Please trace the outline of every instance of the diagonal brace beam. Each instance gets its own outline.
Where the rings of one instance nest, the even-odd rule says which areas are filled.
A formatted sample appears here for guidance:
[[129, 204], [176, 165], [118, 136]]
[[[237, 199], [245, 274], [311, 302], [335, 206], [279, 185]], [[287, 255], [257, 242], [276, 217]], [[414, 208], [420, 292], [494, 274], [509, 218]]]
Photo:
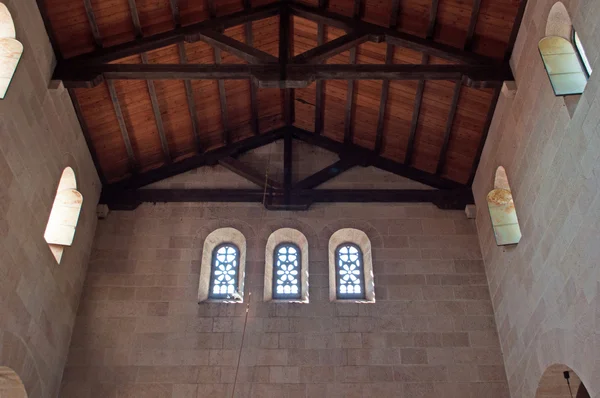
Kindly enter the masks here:
[[204, 30], [195, 34], [186, 36], [186, 42], [193, 42], [199, 40], [219, 49], [230, 53], [252, 64], [277, 64], [279, 59], [269, 54], [218, 32], [210, 30]]
[[368, 34], [357, 32], [352, 32], [348, 34], [316, 47], [298, 55], [292, 58], [291, 62], [296, 64], [317, 63], [322, 62], [355, 46], [363, 43], [371, 39]]

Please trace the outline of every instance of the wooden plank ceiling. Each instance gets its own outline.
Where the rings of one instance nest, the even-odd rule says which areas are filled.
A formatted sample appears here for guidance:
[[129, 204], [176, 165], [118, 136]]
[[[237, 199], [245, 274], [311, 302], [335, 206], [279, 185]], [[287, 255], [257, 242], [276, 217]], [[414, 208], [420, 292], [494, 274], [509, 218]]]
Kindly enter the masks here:
[[[369, 80], [331, 80], [314, 82], [306, 88], [287, 90], [254, 87], [249, 80], [107, 80], [92, 88], [78, 88], [71, 91], [88, 134], [88, 141], [105, 182], [113, 183], [255, 135], [267, 133], [285, 124], [284, 108], [286, 93], [293, 99], [292, 125], [341, 143], [358, 145], [395, 162], [463, 184], [469, 184], [488, 128], [490, 111], [495, 107], [498, 88], [472, 88], [453, 81]], [[268, 4], [270, 0], [82, 0], [41, 0], [59, 52], [66, 59], [116, 45], [220, 16]], [[315, 1], [304, 0], [298, 2], [408, 33], [502, 61], [511, 49], [511, 38], [521, 2], [516, 0], [348, 0]], [[199, 41], [192, 43], [179, 43], [112, 62], [119, 64], [246, 64], [243, 59]], [[449, 61], [385, 43], [365, 42], [327, 59], [327, 64], [443, 64]], [[226, 29], [223, 34], [279, 58], [280, 16], [275, 16]], [[346, 34], [340, 29], [294, 16], [291, 20], [291, 55], [295, 56]]]

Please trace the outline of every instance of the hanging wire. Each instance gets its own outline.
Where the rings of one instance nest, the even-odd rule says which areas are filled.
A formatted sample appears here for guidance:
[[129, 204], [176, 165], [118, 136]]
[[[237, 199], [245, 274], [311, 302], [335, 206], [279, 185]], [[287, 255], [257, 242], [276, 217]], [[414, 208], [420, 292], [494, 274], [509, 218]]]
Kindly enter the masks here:
[[[246, 331], [249, 314], [250, 306], [251, 292], [248, 292], [246, 299], [246, 306], [245, 317], [240, 348], [238, 354], [236, 369], [233, 386], [231, 398], [234, 398], [236, 389], [241, 361], [241, 357], [244, 345]], [[269, 153], [266, 166], [264, 187], [262, 205], [263, 203], [263, 212], [261, 215], [258, 225], [262, 227], [266, 210], [266, 199], [268, 182], [268, 178], [271, 160], [272, 150], [272, 144], [269, 149]]]
[[571, 398], [573, 398], [573, 396], [570, 383], [570, 373], [569, 371], [565, 371], [564, 370], [563, 375], [566, 380], [569, 390]]

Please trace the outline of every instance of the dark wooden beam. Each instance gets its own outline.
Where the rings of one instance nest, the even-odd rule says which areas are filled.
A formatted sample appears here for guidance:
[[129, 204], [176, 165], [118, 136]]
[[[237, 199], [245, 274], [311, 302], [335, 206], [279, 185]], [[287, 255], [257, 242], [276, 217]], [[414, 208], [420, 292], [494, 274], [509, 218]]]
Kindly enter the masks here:
[[473, 43], [474, 36], [477, 23], [479, 16], [481, 5], [481, 0], [473, 0], [473, 4], [472, 9], [469, 26], [467, 32], [467, 37], [465, 42], [464, 49], [471, 50]]
[[292, 127], [291, 130], [295, 138], [338, 154], [342, 159], [346, 158], [355, 161], [364, 166], [370, 165], [410, 179], [439, 189], [455, 189], [464, 187], [463, 185], [447, 179], [419, 170], [378, 155], [373, 151], [354, 144], [344, 144], [321, 135], [317, 135], [296, 127]]
[[170, 4], [172, 15], [174, 22], [176, 28], [181, 26], [181, 20], [179, 4], [179, 0], [170, 0]]
[[95, 146], [91, 137], [88, 126], [80, 106], [79, 102], [75, 93], [73, 89], [67, 89], [72, 102], [77, 118], [79, 122], [87, 145], [89, 150], [101, 183], [104, 186], [107, 182], [100, 164]]
[[[184, 85], [186, 94], [188, 109], [190, 116], [196, 147], [197, 152], [202, 152], [203, 148], [201, 141], [199, 124], [196, 107], [196, 104], [192, 84], [190, 79], [184, 80]], [[184, 43], [178, 43], [179, 60], [181, 64], [187, 64], [187, 56]]]
[[[425, 87], [425, 80], [421, 79], [418, 83], [415, 98], [411, 123], [404, 163], [410, 166], [414, 150], [414, 146], [422, 102], [423, 95]], [[429, 22], [426, 34], [426, 38], [430, 40], [433, 38], [439, 5], [439, 0], [432, 0], [429, 17]], [[424, 65], [428, 64], [429, 60], [429, 54], [423, 52], [421, 63]]]
[[[217, 79], [220, 106], [221, 114], [221, 119], [223, 126], [223, 130], [222, 139], [223, 145], [228, 145], [230, 142], [230, 128], [227, 108], [227, 104], [226, 91], [223, 79]], [[215, 0], [207, 0], [208, 10], [209, 8], [209, 14], [211, 19], [216, 19], [216, 7]], [[219, 47], [214, 47], [213, 45], [213, 50], [215, 62], [216, 65], [220, 65], [222, 61], [221, 56], [221, 51]]]
[[287, 204], [289, 204], [290, 193], [292, 188], [293, 162], [293, 139], [291, 131], [287, 130], [284, 137], [284, 180], [285, 202]]
[[141, 23], [139, 18], [139, 14], [137, 8], [136, 1], [134, 0], [128, 0], [129, 5], [130, 9], [133, 26], [136, 33], [136, 37], [140, 38], [143, 36], [142, 33]]
[[[259, 117], [258, 106], [257, 89], [256, 85], [254, 81], [250, 80], [249, 82], [250, 86], [250, 95], [251, 117], [251, 127], [254, 134], [256, 135], [260, 133], [259, 126]], [[253, 39], [252, 22], [248, 22], [244, 25], [246, 45], [253, 47]], [[251, 0], [244, 0], [243, 2], [245, 11], [249, 11], [251, 8]]]
[[[291, 36], [292, 32], [291, 17], [288, 9], [286, 3], [282, 3], [279, 18], [279, 61], [280, 71], [279, 76], [283, 81], [287, 80], [287, 65], [291, 56]], [[291, 126], [294, 121], [294, 92], [289, 88], [284, 88], [284, 111], [284, 121], [287, 126]]]
[[84, 0], [84, 5], [88, 21], [91, 29], [94, 42], [97, 48], [103, 47], [101, 35], [96, 21], [95, 14], [92, 7], [91, 0]]
[[348, 170], [357, 165], [356, 161], [344, 158], [346, 159], [341, 159], [329, 166], [305, 178], [294, 185], [294, 190], [310, 189], [314, 188], [330, 180]]
[[127, 127], [122, 111], [116, 90], [112, 81], [108, 80], [106, 83], [108, 88], [120, 129], [122, 136], [123, 142], [127, 153], [130, 170], [132, 174], [136, 174], [139, 170], [139, 166], [135, 157], [131, 143]]
[[[157, 96], [155, 86], [153, 80], [147, 80], [147, 85], [152, 107], [158, 134], [160, 139], [162, 149], [164, 158], [167, 163], [171, 162], [172, 160], [162, 118], [160, 107]], [[146, 53], [141, 53], [141, 59], [143, 64], [148, 64], [148, 58]]]
[[498, 62], [492, 58], [483, 56], [437, 42], [431, 39], [425, 39], [389, 28], [385, 28], [378, 25], [372, 24], [339, 14], [327, 11], [297, 3], [292, 3], [289, 7], [294, 15], [312, 20], [316, 22], [337, 27], [348, 31], [356, 29], [377, 37], [384, 37], [386, 42], [395, 46], [399, 46], [426, 53], [430, 55], [461, 62], [492, 65]]
[[206, 165], [215, 165], [222, 159], [229, 157], [234, 157], [238, 155], [271, 143], [279, 139], [283, 139], [285, 130], [281, 128], [256, 136], [252, 136], [223, 147], [207, 151], [201, 154], [197, 155], [163, 166], [159, 168], [141, 173], [128, 179], [111, 184], [105, 187], [106, 194], [117, 194], [125, 190], [132, 189], [136, 189], [150, 184], [194, 169]]
[[367, 41], [369, 41], [369, 35], [358, 32], [352, 32], [324, 44], [313, 48], [292, 58], [291, 62], [296, 64], [309, 63], [320, 63], [332, 57]]
[[484, 127], [482, 136], [480, 140], [478, 148], [472, 165], [469, 179], [467, 185], [472, 186], [481, 157], [487, 138], [489, 131], [493, 118], [497, 103], [501, 92], [501, 85], [494, 90], [494, 91], [491, 103], [489, 108]]
[[56, 68], [54, 79], [63, 81], [67, 88], [93, 87], [106, 79], [133, 80], [153, 80], [218, 79], [242, 80], [253, 79], [263, 88], [301, 88], [306, 87], [316, 80], [442, 80], [461, 81], [466, 84], [479, 87], [481, 82], [499, 84], [505, 80], [512, 80], [513, 76], [509, 65], [494, 66], [455, 64], [451, 65], [437, 64], [433, 65], [407, 64], [359, 64], [355, 65], [341, 64], [298, 65], [288, 64], [285, 68], [285, 77], [282, 81], [282, 68], [276, 65], [253, 65], [227, 64], [223, 65], [189, 64], [185, 65], [179, 64], [103, 64], [94, 66], [81, 66], [76, 69], [68, 69]]
[[[383, 140], [385, 121], [385, 117], [389, 92], [390, 81], [386, 78], [382, 83], [382, 88], [381, 93], [377, 127], [376, 133], [375, 152], [377, 153], [381, 153], [383, 146]], [[392, 4], [390, 20], [390, 28], [396, 29], [398, 22], [398, 17], [400, 6], [400, 0], [393, 0]], [[386, 53], [385, 64], [389, 65], [393, 63], [394, 48], [391, 44], [387, 44], [386, 49]]]
[[133, 41], [97, 50], [93, 52], [74, 57], [64, 62], [73, 63], [85, 63], [89, 64], [106, 63], [141, 53], [168, 46], [178, 42], [185, 41], [186, 37], [193, 37], [196, 33], [207, 29], [211, 29], [221, 31], [227, 28], [262, 19], [268, 18], [278, 14], [280, 7], [278, 3], [275, 3], [264, 6], [242, 11], [219, 17], [183, 27], [176, 28], [170, 31], [137, 39]]
[[204, 30], [197, 33], [194, 37], [196, 39], [204, 42], [212, 46], [213, 48], [225, 51], [251, 64], [261, 64], [278, 63], [278, 59], [271, 55], [239, 41], [229, 37], [221, 33], [211, 30]]
[[508, 42], [507, 49], [504, 56], [504, 61], [509, 62], [513, 52], [515, 43], [517, 39], [518, 33], [521, 26], [524, 15], [528, 1], [529, 0], [520, 0], [518, 10], [514, 22], [510, 37]]
[[[315, 115], [315, 124], [314, 129], [316, 134], [321, 134], [324, 124], [324, 82], [320, 80], [316, 82]], [[317, 34], [317, 46], [322, 46], [325, 42], [325, 27], [323, 23], [318, 23]], [[328, 0], [319, 0], [319, 10], [325, 10], [328, 5]]]
[[[352, 143], [353, 139], [354, 127], [353, 119], [354, 111], [355, 89], [355, 80], [348, 80], [347, 88], [345, 118], [344, 133], [344, 143]], [[354, 6], [353, 17], [356, 21], [360, 21], [361, 4], [361, 0], [354, 0]], [[350, 48], [349, 61], [350, 65], [355, 65], [357, 61], [357, 48], [356, 45]]]
[[147, 202], [153, 203], [162, 202], [228, 202], [232, 203], [247, 202], [264, 203], [267, 209], [276, 210], [306, 210], [314, 203], [432, 203], [442, 209], [462, 210], [468, 204], [475, 203], [470, 189], [463, 188], [456, 190], [350, 190], [346, 189], [316, 190], [295, 190], [290, 194], [289, 203], [285, 203], [285, 192], [280, 190], [238, 189], [143, 189], [124, 192], [116, 196], [102, 196], [101, 203], [107, 203], [112, 210], [133, 210], [142, 203]]
[[264, 188], [265, 186], [270, 189], [282, 189], [283, 187], [280, 183], [269, 178], [240, 161], [230, 156], [219, 160], [219, 164], [238, 175], [259, 186]]
[[448, 147], [451, 135], [459, 99], [462, 85], [460, 83], [456, 83], [455, 86], [448, 116], [446, 126], [445, 133], [443, 138], [443, 142], [438, 156], [438, 163], [436, 169], [436, 175], [440, 175], [443, 173], [446, 161]]

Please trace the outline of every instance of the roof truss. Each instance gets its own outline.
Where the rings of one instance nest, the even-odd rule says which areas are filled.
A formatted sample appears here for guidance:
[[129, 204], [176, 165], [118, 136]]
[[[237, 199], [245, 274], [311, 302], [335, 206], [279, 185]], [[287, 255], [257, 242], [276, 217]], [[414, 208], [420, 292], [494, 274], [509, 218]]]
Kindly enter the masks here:
[[[475, 0], [466, 42], [462, 49], [435, 42], [433, 36], [439, 0], [432, 0], [430, 20], [426, 39], [396, 31], [400, 2], [394, 0], [389, 27], [383, 27], [360, 20], [361, 0], [355, 2], [354, 18], [327, 11], [327, 0], [319, 0], [319, 6], [315, 7], [284, 1], [251, 9], [249, 0], [244, 0], [244, 10], [226, 16], [216, 17], [213, 0], [208, 0], [211, 19], [182, 28], [179, 15], [178, 0], [170, 0], [175, 28], [169, 32], [143, 37], [134, 1], [130, 1], [133, 23], [137, 30], [137, 38], [131, 42], [104, 49], [90, 1], [84, 0], [89, 21], [97, 48], [94, 52], [65, 60], [60, 57], [54, 78], [63, 81], [67, 88], [92, 87], [106, 80], [110, 90], [113, 79], [147, 80], [152, 100], [152, 80], [163, 79], [184, 80], [189, 109], [199, 154], [178, 162], [172, 162], [162, 133], [160, 137], [167, 165], [142, 173], [133, 154], [126, 125], [123, 121], [117, 96], [111, 95], [130, 161], [131, 177], [123, 181], [104, 185], [102, 201], [114, 208], [133, 208], [145, 201], [223, 201], [262, 202], [270, 209], [304, 209], [316, 202], [432, 202], [442, 208], [459, 209], [474, 201], [468, 185], [462, 185], [442, 177], [453, 118], [463, 84], [473, 87], [495, 87], [498, 93], [501, 81], [513, 79], [507, 59], [499, 61], [476, 54], [470, 50], [481, 1]], [[451, 80], [456, 82], [448, 123], [436, 173], [427, 173], [410, 166], [420, 106], [425, 80]], [[419, 80], [407, 152], [404, 164], [380, 156], [384, 140], [383, 125], [389, 86], [391, 80]], [[202, 166], [218, 164], [264, 188], [255, 190], [171, 190], [139, 189], [149, 184]], [[198, 123], [191, 84], [192, 79], [218, 79], [224, 130], [223, 147], [205, 152], [200, 145]], [[375, 149], [371, 150], [353, 144], [352, 136], [353, 80], [383, 80]], [[373, 166], [428, 185], [436, 190], [312, 190], [318, 186], [355, 166]], [[245, 79], [251, 81], [252, 137], [232, 143], [229, 138], [223, 82], [227, 79]], [[323, 136], [323, 80], [348, 80], [348, 92], [344, 144]], [[294, 140], [301, 140], [336, 153], [340, 160], [297, 183], [292, 183], [292, 150]], [[237, 155], [270, 143], [284, 138], [284, 179], [282, 183], [265, 177], [236, 159]], [[256, 99], [257, 87], [284, 89], [285, 127], [259, 135]], [[307, 86], [316, 80], [315, 133], [294, 127], [293, 89]], [[270, 17], [280, 15], [280, 57], [276, 58], [252, 46], [252, 22]], [[356, 53], [356, 46], [367, 41], [387, 43], [385, 64], [322, 64], [329, 58], [347, 50]], [[290, 56], [290, 32], [292, 15], [312, 20], [318, 23], [318, 46], [294, 57]], [[177, 43], [180, 64], [109, 64], [114, 61], [137, 54], [144, 60], [146, 52]], [[215, 50], [215, 65], [188, 65], [184, 42], [205, 41]], [[397, 66], [391, 62], [396, 45], [423, 52], [422, 64]], [[222, 34], [226, 28], [245, 24], [245, 44]], [[348, 34], [326, 43], [324, 39], [325, 25], [343, 28]], [[220, 64], [220, 51], [226, 51], [246, 61], [246, 65]], [[430, 56], [445, 58], [456, 63], [428, 65]], [[153, 110], [159, 126], [160, 110], [153, 100]], [[486, 131], [493, 114], [492, 105], [486, 125]], [[517, 18], [515, 32], [522, 16], [521, 12]], [[76, 98], [72, 95], [76, 111], [78, 107]], [[81, 123], [87, 140], [86, 125]]]

